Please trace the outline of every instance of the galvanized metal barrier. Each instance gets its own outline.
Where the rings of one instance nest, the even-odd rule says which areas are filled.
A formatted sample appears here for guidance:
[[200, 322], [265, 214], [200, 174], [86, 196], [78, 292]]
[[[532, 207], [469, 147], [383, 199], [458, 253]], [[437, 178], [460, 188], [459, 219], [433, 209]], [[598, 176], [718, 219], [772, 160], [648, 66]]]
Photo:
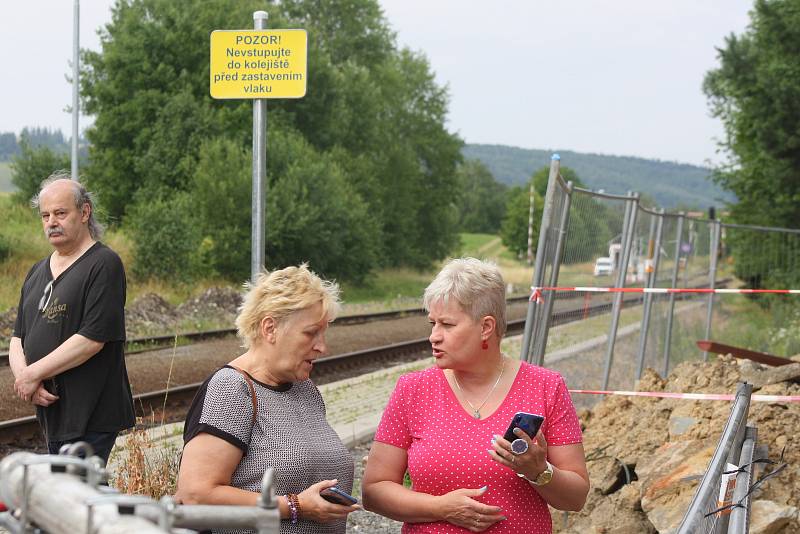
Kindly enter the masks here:
[[[168, 496], [156, 501], [147, 497], [121, 494], [103, 484], [108, 478], [102, 460], [92, 455], [91, 447], [86, 444], [76, 444], [63, 448], [60, 455], [40, 455], [24, 452], [11, 453], [0, 462], [0, 499], [9, 510], [0, 514], [0, 525], [13, 534], [47, 533], [52, 534], [122, 534], [126, 533], [157, 534], [186, 532], [184, 529], [237, 528], [253, 529], [260, 534], [277, 534], [280, 529], [280, 517], [273, 489], [274, 470], [267, 470], [262, 481], [262, 489], [258, 507], [235, 506], [181, 505]], [[81, 458], [75, 455], [81, 453], [87, 457]]]
[[[753, 385], [742, 382], [738, 387], [731, 411], [713, 456], [678, 530], [678, 534], [715, 534], [728, 532], [730, 514], [723, 512], [709, 514], [720, 507], [718, 500], [723, 473], [727, 464], [740, 465], [746, 434], [746, 425]], [[746, 528], [749, 511], [743, 518], [737, 513], [735, 523], [737, 529]], [[751, 432], [748, 456], [752, 456], [755, 434]], [[741, 490], [738, 485], [739, 481], [737, 475], [737, 489]], [[743, 487], [749, 487], [743, 480]]]
[[[552, 157], [531, 286], [538, 289], [531, 297], [520, 353], [520, 359], [542, 366], [548, 347], [555, 300], [563, 298], [565, 293], [546, 288], [561, 286], [632, 288], [716, 288], [718, 279], [733, 276], [754, 288], [766, 279], [790, 282], [786, 275], [800, 270], [800, 230], [730, 224], [703, 217], [702, 213], [666, 213], [663, 209], [643, 206], [639, 193], [614, 194], [586, 189], [565, 181], [560, 172], [561, 159], [556, 155]], [[627, 389], [642, 376], [645, 367], [654, 368], [665, 378], [676, 362], [691, 359], [708, 359], [708, 352], [699, 352], [694, 344], [699, 339], [713, 339], [713, 325], [736, 311], [736, 297], [726, 300], [712, 293], [684, 295], [680, 306], [674, 293], [645, 295], [643, 305], [628, 314], [636, 317], [639, 341], [621, 343], [621, 337], [629, 336], [631, 328], [621, 329], [622, 293], [613, 293], [614, 305], [603, 328], [607, 333], [604, 349], [581, 354], [591, 365], [604, 368], [597, 383], [569, 383], [574, 387], [585, 389]], [[593, 295], [584, 293], [587, 306]]]
[[751, 507], [751, 499], [749, 491], [755, 477], [755, 466], [754, 461], [757, 442], [757, 431], [755, 427], [747, 426], [738, 464], [740, 468], [744, 467], [736, 476], [736, 485], [732, 501], [741, 505], [732, 509], [729, 521], [728, 534], [745, 534], [749, 531]]

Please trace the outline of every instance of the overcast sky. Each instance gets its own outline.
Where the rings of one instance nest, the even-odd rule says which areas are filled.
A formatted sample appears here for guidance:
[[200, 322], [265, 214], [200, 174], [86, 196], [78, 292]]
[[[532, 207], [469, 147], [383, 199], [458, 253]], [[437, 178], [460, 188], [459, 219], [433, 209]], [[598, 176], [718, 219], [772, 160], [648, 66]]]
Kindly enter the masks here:
[[[448, 86], [451, 100], [448, 126], [467, 142], [503, 144], [527, 148], [557, 149], [652, 158], [698, 164], [719, 161], [715, 141], [723, 131], [718, 121], [710, 117], [701, 86], [705, 72], [718, 64], [715, 47], [722, 46], [726, 35], [746, 29], [751, 2], [728, 0], [672, 0], [668, 2], [633, 0], [500, 0], [493, 2], [470, 0], [380, 0], [388, 20], [401, 44], [426, 55], [439, 82]], [[19, 131], [25, 126], [47, 126], [71, 135], [71, 116], [64, 110], [71, 102], [71, 88], [65, 78], [72, 55], [72, 0], [5, 0], [0, 18], [0, 45], [3, 73], [0, 89], [0, 131]], [[81, 5], [81, 48], [100, 48], [96, 30], [110, 20], [111, 0], [82, 0]], [[81, 129], [90, 124], [91, 118], [81, 117]], [[243, 21], [243, 28], [251, 27], [251, 21]]]

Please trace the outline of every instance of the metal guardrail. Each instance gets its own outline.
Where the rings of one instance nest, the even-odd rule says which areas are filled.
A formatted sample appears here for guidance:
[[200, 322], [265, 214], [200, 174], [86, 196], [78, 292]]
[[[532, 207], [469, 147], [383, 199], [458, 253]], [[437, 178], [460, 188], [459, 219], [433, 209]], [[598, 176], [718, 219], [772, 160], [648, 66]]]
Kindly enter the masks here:
[[749, 491], [754, 479], [754, 460], [757, 441], [757, 428], [747, 426], [738, 466], [748, 466], [736, 475], [736, 485], [733, 497], [733, 502], [741, 503], [740, 507], [733, 508], [730, 515], [728, 530], [728, 534], [747, 534], [749, 531], [751, 507], [751, 500]]
[[[157, 501], [143, 496], [120, 494], [108, 487], [99, 484], [108, 477], [101, 459], [92, 456], [91, 446], [81, 442], [64, 447], [59, 455], [40, 455], [24, 452], [13, 453], [0, 461], [0, 497], [9, 511], [0, 513], [0, 525], [14, 534], [28, 534], [36, 532], [51, 534], [110, 534], [124, 532], [135, 532], [145, 534], [171, 533], [175, 527], [204, 530], [211, 528], [238, 528], [253, 529], [259, 534], [277, 534], [280, 530], [280, 515], [274, 491], [274, 469], [266, 469], [262, 481], [261, 493], [257, 506], [204, 505], [181, 505], [169, 496]], [[81, 450], [89, 456], [85, 459], [71, 455]]]
[[677, 534], [694, 534], [701, 533], [714, 534], [727, 532], [729, 515], [719, 514], [707, 515], [717, 508], [722, 474], [725, 469], [727, 463], [739, 464], [745, 437], [746, 423], [753, 386], [747, 383], [741, 383], [737, 388], [736, 396], [732, 406], [730, 414], [713, 456], [678, 530]]

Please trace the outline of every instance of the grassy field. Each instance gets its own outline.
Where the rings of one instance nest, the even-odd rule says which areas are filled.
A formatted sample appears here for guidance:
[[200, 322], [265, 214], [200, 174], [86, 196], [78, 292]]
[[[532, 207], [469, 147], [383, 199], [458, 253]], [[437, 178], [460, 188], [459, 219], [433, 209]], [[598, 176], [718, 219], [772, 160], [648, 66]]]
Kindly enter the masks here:
[[11, 181], [11, 171], [9, 162], [4, 162], [0, 161], [0, 193], [12, 192], [16, 189]]
[[16, 305], [18, 300], [20, 287], [29, 268], [37, 261], [46, 255], [50, 249], [45, 239], [37, 218], [32, 210], [26, 206], [12, 201], [9, 193], [0, 193], [0, 212], [3, 218], [3, 223], [0, 227], [0, 255], [3, 250], [7, 250], [8, 258], [0, 257], [0, 312]]
[[[433, 268], [422, 272], [409, 269], [389, 269], [376, 272], [362, 285], [343, 284], [342, 292], [346, 307], [346, 312], [363, 313], [379, 309], [412, 307], [419, 306], [421, 295], [443, 263], [442, 261]], [[530, 282], [532, 269], [517, 261], [510, 255], [498, 236], [487, 234], [473, 234], [463, 233], [461, 237], [461, 247], [455, 256], [460, 257], [470, 256], [497, 262], [507, 282], [511, 283], [521, 292]]]

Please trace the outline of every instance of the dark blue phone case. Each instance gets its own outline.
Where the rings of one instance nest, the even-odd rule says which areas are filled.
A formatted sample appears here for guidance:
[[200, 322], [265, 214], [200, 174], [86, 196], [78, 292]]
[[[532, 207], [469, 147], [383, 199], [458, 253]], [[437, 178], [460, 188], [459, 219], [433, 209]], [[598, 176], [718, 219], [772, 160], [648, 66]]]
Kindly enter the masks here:
[[335, 504], [345, 505], [349, 506], [350, 505], [357, 504], [358, 500], [352, 496], [340, 489], [336, 486], [332, 486], [320, 492], [320, 495], [326, 500]]
[[508, 441], [512, 442], [519, 437], [513, 433], [514, 428], [521, 428], [532, 440], [538, 432], [540, 427], [544, 420], [543, 416], [536, 414], [532, 414], [524, 412], [517, 412], [514, 416], [508, 428], [503, 437]]

